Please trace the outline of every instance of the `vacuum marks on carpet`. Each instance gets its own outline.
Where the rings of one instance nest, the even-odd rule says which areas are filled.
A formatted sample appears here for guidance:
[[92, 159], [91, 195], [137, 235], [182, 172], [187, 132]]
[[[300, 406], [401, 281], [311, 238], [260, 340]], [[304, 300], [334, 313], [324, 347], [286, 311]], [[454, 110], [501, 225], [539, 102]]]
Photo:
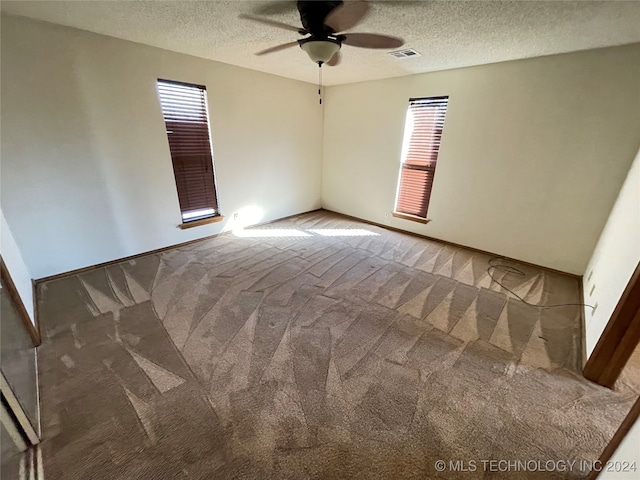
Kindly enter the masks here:
[[[230, 234], [41, 285], [38, 294], [44, 341], [40, 348], [45, 472], [49, 478], [79, 479], [92, 478], [456, 478], [452, 472], [439, 473], [433, 469], [437, 459], [596, 459], [630, 407], [633, 396], [596, 387], [579, 376], [579, 306], [540, 310], [516, 300], [488, 277], [488, 256], [367, 225], [321, 211], [243, 231], [238, 237]], [[525, 277], [495, 272], [497, 280], [532, 303], [579, 303], [576, 279], [521, 265]]]

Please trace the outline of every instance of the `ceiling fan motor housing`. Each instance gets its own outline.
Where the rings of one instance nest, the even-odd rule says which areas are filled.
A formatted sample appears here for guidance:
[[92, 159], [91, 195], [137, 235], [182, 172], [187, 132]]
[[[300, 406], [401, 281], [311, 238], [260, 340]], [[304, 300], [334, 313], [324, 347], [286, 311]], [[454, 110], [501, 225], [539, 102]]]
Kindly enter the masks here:
[[309, 32], [312, 36], [316, 36], [320, 37], [330, 35], [335, 33], [332, 28], [324, 24], [327, 15], [336, 8], [344, 3], [342, 0], [332, 1], [308, 1], [298, 0], [297, 6], [302, 24], [305, 30]]

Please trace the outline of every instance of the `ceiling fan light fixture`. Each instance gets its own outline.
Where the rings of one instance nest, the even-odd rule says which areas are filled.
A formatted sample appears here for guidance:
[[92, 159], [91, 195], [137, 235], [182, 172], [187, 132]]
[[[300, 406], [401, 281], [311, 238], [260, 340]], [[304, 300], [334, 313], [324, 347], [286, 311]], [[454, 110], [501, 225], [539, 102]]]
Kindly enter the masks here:
[[308, 55], [313, 62], [322, 64], [327, 62], [340, 50], [341, 46], [340, 42], [336, 39], [331, 38], [321, 39], [322, 40], [311, 39], [299, 41], [301, 47]]

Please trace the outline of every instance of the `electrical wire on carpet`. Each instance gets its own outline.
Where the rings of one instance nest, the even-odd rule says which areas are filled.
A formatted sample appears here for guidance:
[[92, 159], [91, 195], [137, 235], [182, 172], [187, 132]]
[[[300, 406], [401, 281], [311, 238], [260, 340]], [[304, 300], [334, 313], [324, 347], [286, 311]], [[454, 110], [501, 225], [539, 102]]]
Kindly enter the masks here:
[[493, 272], [498, 271], [507, 274], [512, 274], [524, 277], [526, 276], [525, 272], [513, 266], [494, 263], [504, 259], [500, 257], [493, 257], [489, 262], [489, 267], [487, 268], [487, 272], [492, 281], [494, 282], [517, 298], [519, 300], [525, 304], [535, 308], [540, 308], [542, 309], [569, 306], [581, 306], [588, 307], [595, 310], [595, 307], [591, 305], [582, 303], [570, 303], [546, 305], [536, 304], [530, 303], [500, 282], [494, 277]]

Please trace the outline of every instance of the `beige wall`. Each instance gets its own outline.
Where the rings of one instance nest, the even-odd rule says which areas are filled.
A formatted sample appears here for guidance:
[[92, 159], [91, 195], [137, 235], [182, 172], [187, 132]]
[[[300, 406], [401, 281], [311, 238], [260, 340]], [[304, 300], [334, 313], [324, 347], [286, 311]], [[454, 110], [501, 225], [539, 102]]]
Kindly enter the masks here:
[[585, 303], [596, 306], [595, 310], [585, 306], [587, 358], [592, 353], [634, 271], [640, 260], [640, 153], [639, 151], [620, 191], [585, 272], [583, 284]]
[[[252, 210], [250, 221], [264, 221], [320, 207], [322, 115], [314, 85], [94, 34], [24, 19], [3, 17], [1, 33], [2, 208], [32, 276], [38, 278], [210, 235], [232, 227], [234, 212]], [[157, 77], [207, 85], [220, 208], [227, 222], [183, 230], [176, 228], [181, 219], [164, 125], [155, 87]]]
[[[640, 142], [640, 44], [611, 48], [332, 87], [328, 89], [325, 105], [322, 202], [324, 207], [377, 222], [580, 275], [584, 270]], [[449, 106], [428, 216], [432, 222], [422, 225], [384, 215], [393, 209], [405, 118], [409, 97], [449, 95]]]
[[[640, 44], [328, 88], [323, 113], [312, 85], [129, 42], [28, 20], [2, 17], [2, 208], [31, 274], [37, 278], [213, 234], [234, 227], [233, 214], [254, 207], [250, 221], [264, 221], [319, 207], [328, 208], [400, 228], [582, 275], [640, 141]], [[227, 222], [180, 231], [180, 216], [163, 121], [155, 89], [157, 77], [207, 85], [221, 209]], [[429, 214], [432, 220], [427, 226], [385, 216], [393, 208], [407, 100], [411, 96], [450, 95], [450, 103]]]

